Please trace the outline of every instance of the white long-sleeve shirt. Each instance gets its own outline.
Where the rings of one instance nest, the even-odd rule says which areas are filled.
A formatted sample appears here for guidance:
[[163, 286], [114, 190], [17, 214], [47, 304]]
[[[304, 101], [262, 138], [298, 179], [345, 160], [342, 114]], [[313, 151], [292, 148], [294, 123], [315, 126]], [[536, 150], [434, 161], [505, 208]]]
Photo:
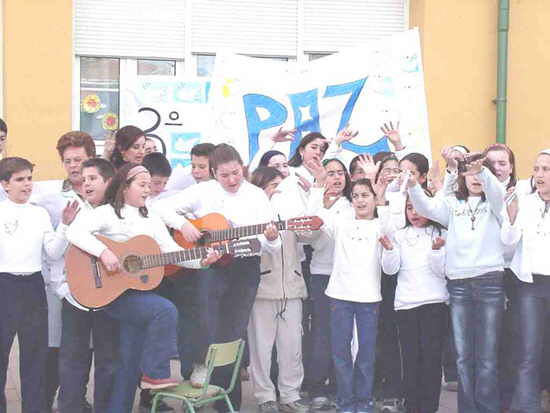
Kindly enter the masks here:
[[395, 310], [402, 310], [415, 308], [422, 305], [443, 302], [447, 302], [449, 298], [444, 271], [445, 261], [445, 249], [432, 250], [432, 241], [439, 236], [445, 237], [443, 231], [440, 236], [439, 230], [432, 226], [420, 228], [408, 226], [393, 233], [393, 250], [383, 250], [382, 259], [382, 269], [387, 274], [398, 274], [394, 305]]
[[[437, 198], [431, 198], [427, 196], [419, 185], [409, 188], [410, 199], [419, 214], [437, 222], [448, 228], [446, 248], [447, 252], [446, 263], [446, 274], [448, 278], [453, 279], [471, 278], [493, 271], [502, 271], [504, 267], [504, 246], [500, 237], [502, 213], [504, 206], [504, 189], [496, 177], [485, 168], [478, 174], [487, 200], [482, 202], [480, 197], [471, 196], [466, 200], [459, 200], [455, 197]], [[475, 216], [474, 229], [472, 229], [471, 215]]]
[[[60, 300], [65, 299], [74, 306], [84, 311], [89, 311], [89, 309], [82, 306], [72, 297], [66, 278], [65, 257], [63, 256], [55, 260], [53, 260], [44, 255], [44, 265], [45, 271], [43, 271], [46, 285]], [[91, 205], [85, 201], [71, 189], [45, 195], [40, 197], [35, 201], [37, 205], [44, 207], [48, 212], [53, 226], [57, 226], [61, 219], [62, 210], [68, 202], [78, 201], [81, 210], [75, 219], [83, 219], [87, 212], [93, 209]]]
[[[312, 259], [310, 265], [311, 274], [315, 274], [330, 275], [332, 271], [334, 262], [334, 254], [335, 240], [323, 231], [320, 231], [311, 243], [313, 250]], [[308, 200], [307, 215], [318, 215], [321, 210], [323, 214], [329, 214], [333, 215], [335, 220], [341, 217], [349, 219], [354, 219], [354, 212], [350, 202], [347, 198], [343, 196], [334, 203], [330, 209], [323, 208], [323, 200], [325, 188], [311, 188], [310, 192], [310, 196]]]
[[[103, 205], [90, 211], [85, 216], [77, 217], [67, 230], [67, 237], [71, 243], [92, 255], [99, 257], [108, 247], [93, 235], [101, 234], [115, 241], [122, 242], [139, 235], [148, 235], [157, 242], [162, 253], [178, 251], [183, 250], [171, 237], [161, 219], [150, 211], [148, 217], [143, 217], [139, 212], [138, 208], [126, 205], [120, 210], [123, 219], [119, 219], [111, 205]], [[186, 262], [180, 265], [190, 268], [200, 268], [199, 260]]]
[[[188, 221], [185, 216], [200, 218], [211, 213], [220, 213], [235, 227], [267, 223], [273, 221], [273, 214], [269, 200], [263, 190], [244, 180], [236, 193], [226, 192], [218, 181], [212, 180], [191, 186], [173, 196], [160, 200], [153, 205], [153, 209], [169, 227], [179, 230]], [[262, 233], [258, 237], [262, 244], [262, 248], [280, 248], [280, 240], [268, 241]]]
[[57, 230], [54, 231], [47, 211], [43, 208], [30, 203], [18, 204], [7, 199], [0, 202], [0, 272], [20, 274], [29, 274], [40, 271], [42, 267], [42, 256], [43, 250], [51, 259], [59, 259], [63, 254], [68, 244], [65, 235], [66, 226], [62, 223], [58, 225]]
[[550, 275], [550, 261], [547, 254], [550, 250], [550, 205], [540, 198], [539, 193], [533, 193], [519, 198], [519, 210], [514, 225], [510, 225], [509, 219], [505, 219], [502, 230], [502, 239], [505, 244], [516, 247], [514, 256], [511, 265], [512, 270], [521, 281], [528, 282], [533, 282], [532, 274]]
[[[349, 301], [370, 303], [381, 301], [381, 246], [378, 240], [382, 233], [382, 220], [388, 218], [376, 218], [371, 220], [342, 218], [335, 219], [333, 215], [321, 211], [319, 215], [325, 223], [321, 229], [335, 241], [334, 260], [334, 265], [325, 294], [332, 298]], [[379, 216], [387, 214], [386, 207], [378, 207]]]

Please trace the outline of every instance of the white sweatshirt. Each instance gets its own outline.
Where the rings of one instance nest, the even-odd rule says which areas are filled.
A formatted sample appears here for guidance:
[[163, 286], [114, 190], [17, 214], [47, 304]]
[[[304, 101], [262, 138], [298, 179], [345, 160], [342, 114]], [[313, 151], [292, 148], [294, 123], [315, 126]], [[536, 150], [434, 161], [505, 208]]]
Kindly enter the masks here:
[[[311, 274], [315, 274], [330, 275], [333, 269], [335, 240], [323, 231], [319, 231], [316, 235], [315, 239], [311, 242], [313, 249], [313, 253], [310, 268]], [[330, 209], [323, 208], [323, 200], [325, 188], [311, 188], [308, 202], [307, 215], [318, 215], [321, 210], [323, 214], [332, 214], [336, 220], [342, 217], [349, 219], [354, 219], [354, 211], [349, 200], [343, 196], [334, 203]]]
[[533, 282], [532, 274], [550, 275], [550, 261], [547, 256], [550, 250], [550, 205], [540, 198], [539, 193], [533, 193], [519, 198], [519, 210], [514, 225], [510, 225], [509, 219], [505, 219], [502, 230], [502, 239], [505, 244], [516, 247], [516, 251], [512, 260], [511, 268], [518, 278], [525, 282]]
[[[446, 274], [449, 279], [459, 279], [475, 277], [493, 271], [502, 271], [504, 264], [503, 252], [504, 246], [500, 237], [502, 213], [504, 206], [504, 189], [496, 177], [484, 167], [478, 176], [482, 184], [487, 201], [482, 202], [480, 197], [469, 197], [467, 201], [457, 199], [453, 196], [444, 198], [431, 198], [427, 196], [419, 185], [409, 188], [410, 199], [419, 214], [437, 222], [448, 228], [446, 248], [447, 252], [446, 263]], [[473, 231], [471, 218], [473, 214], [475, 219]]]
[[[98, 257], [107, 249], [106, 245], [97, 239], [93, 234], [101, 234], [115, 241], [122, 242], [139, 235], [147, 235], [154, 239], [158, 244], [162, 253], [182, 250], [171, 237], [161, 219], [149, 210], [148, 217], [142, 217], [137, 208], [127, 205], [121, 209], [121, 215], [123, 219], [118, 218], [111, 205], [103, 205], [91, 211], [85, 216], [75, 219], [67, 231], [67, 237], [71, 243], [92, 255]], [[180, 265], [190, 268], [201, 268], [199, 260], [194, 260]]]
[[417, 228], [410, 225], [394, 233], [393, 250], [383, 250], [382, 261], [382, 269], [387, 274], [398, 274], [394, 305], [396, 311], [415, 308], [427, 304], [447, 302], [449, 297], [444, 273], [445, 259], [445, 249], [432, 250], [432, 241], [438, 236], [445, 237], [444, 230], [440, 235], [438, 229], [431, 226], [423, 228]]
[[48, 212], [43, 208], [29, 203], [19, 204], [7, 199], [0, 202], [0, 272], [20, 274], [30, 274], [41, 271], [43, 250], [51, 259], [58, 259], [63, 255], [68, 244], [65, 237], [66, 225], [60, 223], [54, 232]]
[[[72, 189], [56, 193], [48, 194], [37, 199], [36, 203], [47, 210], [54, 227], [60, 222], [63, 208], [70, 202], [77, 201], [81, 209], [75, 219], [85, 219], [84, 217], [88, 211], [93, 209], [91, 205], [79, 196]], [[46, 284], [55, 294], [60, 300], [65, 299], [74, 306], [84, 311], [89, 311], [89, 309], [78, 304], [76, 300], [72, 297], [66, 278], [66, 272], [64, 255], [56, 260], [52, 260], [45, 257], [43, 266], [47, 270], [43, 271]]]
[[[188, 221], [184, 216], [190, 216], [194, 218], [200, 218], [210, 213], [221, 213], [233, 227], [267, 223], [273, 220], [273, 214], [269, 200], [263, 190], [244, 180], [236, 193], [231, 193], [224, 190], [220, 183], [214, 180], [193, 185], [170, 197], [158, 200], [153, 206], [153, 212], [159, 215], [167, 226], [179, 230]], [[257, 235], [264, 249], [277, 248], [281, 245], [279, 238], [273, 241], [268, 241], [263, 234]]]
[[332, 298], [356, 302], [372, 303], [381, 301], [381, 260], [382, 248], [379, 242], [379, 238], [382, 233], [381, 220], [387, 220], [387, 207], [378, 207], [379, 216], [385, 215], [385, 218], [377, 218], [370, 220], [342, 218], [335, 219], [333, 215], [320, 211], [320, 217], [325, 221], [322, 230], [335, 240], [334, 265], [325, 294]]

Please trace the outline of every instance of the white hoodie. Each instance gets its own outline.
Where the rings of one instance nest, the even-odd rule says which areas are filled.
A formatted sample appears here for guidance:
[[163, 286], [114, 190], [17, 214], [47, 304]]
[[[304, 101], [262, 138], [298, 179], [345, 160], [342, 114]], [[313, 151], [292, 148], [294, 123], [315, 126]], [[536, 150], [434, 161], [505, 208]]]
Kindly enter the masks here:
[[[442, 198], [431, 198], [427, 196], [419, 185], [409, 188], [410, 199], [419, 214], [437, 222], [448, 228], [447, 241], [446, 274], [449, 279], [459, 279], [470, 278], [494, 271], [502, 271], [504, 266], [504, 246], [500, 236], [505, 190], [496, 177], [484, 167], [477, 176], [481, 182], [487, 201], [481, 201], [481, 197], [469, 197], [467, 201], [459, 200], [453, 196]], [[475, 220], [473, 230], [471, 218], [473, 213]]]

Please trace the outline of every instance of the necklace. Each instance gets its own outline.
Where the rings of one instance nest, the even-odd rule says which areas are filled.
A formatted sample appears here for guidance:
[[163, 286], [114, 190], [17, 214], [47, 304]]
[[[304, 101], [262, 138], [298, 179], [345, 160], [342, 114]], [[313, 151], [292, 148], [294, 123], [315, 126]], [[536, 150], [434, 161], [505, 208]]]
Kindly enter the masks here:
[[473, 211], [468, 200], [466, 200], [466, 203], [470, 214], [471, 226], [471, 230], [475, 230], [475, 223], [479, 209], [480, 206], [483, 201], [480, 199], [477, 204], [474, 210]]

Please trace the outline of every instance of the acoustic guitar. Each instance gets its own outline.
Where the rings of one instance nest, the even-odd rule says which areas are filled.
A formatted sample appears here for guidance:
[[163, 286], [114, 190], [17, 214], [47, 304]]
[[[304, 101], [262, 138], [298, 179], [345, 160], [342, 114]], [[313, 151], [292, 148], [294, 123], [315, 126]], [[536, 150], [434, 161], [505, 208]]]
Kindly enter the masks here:
[[164, 266], [203, 258], [207, 256], [210, 247], [222, 254], [228, 254], [241, 257], [257, 254], [260, 250], [261, 246], [258, 239], [250, 239], [234, 241], [209, 247], [202, 246], [190, 249], [165, 253], [161, 253], [158, 245], [155, 240], [148, 236], [144, 235], [137, 236], [124, 242], [117, 242], [100, 235], [96, 235], [118, 258], [122, 268], [116, 272], [109, 272], [97, 257], [93, 256], [73, 245], [70, 246], [65, 256], [65, 260], [67, 271], [67, 279], [72, 296], [82, 305], [89, 308], [98, 308], [106, 306], [128, 289], [132, 289], [145, 291], [153, 289], [159, 285], [164, 275]]
[[[232, 227], [225, 217], [218, 213], [210, 213], [198, 219], [189, 220], [202, 234], [201, 238], [195, 243], [190, 242], [185, 239], [180, 231], [174, 231], [174, 239], [178, 245], [185, 249], [193, 248], [199, 246], [213, 246], [226, 241], [262, 234], [267, 226], [272, 223], [276, 226], [279, 231], [284, 230], [289, 230], [299, 232], [308, 232], [319, 230], [324, 222], [318, 216], [307, 216], [271, 222], [238, 227]], [[169, 275], [181, 270], [181, 267], [171, 266], [166, 266], [165, 273]], [[232, 258], [223, 257], [215, 264], [222, 265], [229, 262]]]

